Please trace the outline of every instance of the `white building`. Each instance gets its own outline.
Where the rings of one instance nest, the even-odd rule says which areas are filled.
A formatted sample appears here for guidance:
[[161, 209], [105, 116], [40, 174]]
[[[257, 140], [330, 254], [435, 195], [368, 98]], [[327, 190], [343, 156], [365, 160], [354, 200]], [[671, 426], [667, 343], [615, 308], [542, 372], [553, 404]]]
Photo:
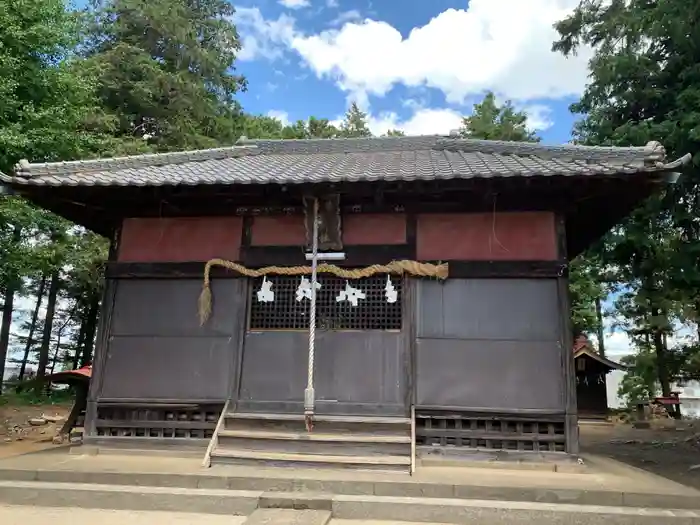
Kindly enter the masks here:
[[[700, 382], [693, 381], [683, 384], [676, 384], [672, 385], [672, 391], [678, 391], [681, 402], [681, 414], [686, 417], [700, 418]], [[618, 395], [618, 390], [625, 373], [624, 371], [614, 370], [607, 375], [606, 384], [608, 399], [608, 404], [611, 409], [624, 408], [624, 402]], [[611, 355], [607, 357], [617, 362], [625, 355]]]

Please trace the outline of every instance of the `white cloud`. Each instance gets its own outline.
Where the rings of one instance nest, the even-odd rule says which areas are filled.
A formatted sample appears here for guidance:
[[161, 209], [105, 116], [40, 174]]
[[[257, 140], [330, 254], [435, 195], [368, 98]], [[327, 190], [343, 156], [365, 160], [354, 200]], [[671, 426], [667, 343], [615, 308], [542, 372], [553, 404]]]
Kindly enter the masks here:
[[339, 5], [338, 0], [326, 0], [326, 6], [329, 8], [337, 8]]
[[292, 9], [299, 9], [311, 6], [309, 0], [279, 0], [278, 3], [287, 8]]
[[536, 131], [543, 131], [551, 128], [554, 124], [552, 117], [552, 110], [548, 106], [536, 104], [523, 107], [523, 111], [527, 114], [527, 124], [530, 129]]
[[282, 57], [289, 42], [293, 40], [295, 33], [295, 21], [293, 17], [285, 14], [280, 15], [276, 20], [265, 19], [258, 8], [250, 8], [238, 7], [233, 19], [241, 36], [242, 49], [238, 55], [238, 59], [243, 61], [263, 58], [274, 60]]
[[281, 110], [271, 110], [267, 112], [267, 116], [278, 120], [285, 126], [289, 125], [290, 121], [288, 112]]
[[368, 126], [374, 135], [379, 136], [385, 134], [391, 129], [397, 129], [406, 133], [406, 135], [431, 135], [435, 134], [444, 135], [448, 135], [451, 131], [459, 128], [462, 123], [462, 115], [454, 110], [448, 109], [439, 109], [419, 108], [406, 120], [401, 120], [395, 112], [386, 112], [375, 116], [370, 114], [368, 117]]
[[622, 331], [606, 332], [604, 338], [606, 355], [607, 355], [614, 359], [618, 359], [624, 356], [635, 352], [632, 342], [626, 332]]
[[565, 17], [579, 1], [573, 0], [471, 0], [466, 9], [448, 9], [423, 26], [414, 28], [405, 40], [398, 30], [386, 22], [371, 20], [346, 24], [339, 30], [329, 30], [312, 36], [296, 33], [290, 44], [318, 76], [334, 79], [341, 89], [383, 96], [397, 84], [434, 87], [444, 92], [449, 102], [462, 102], [466, 96], [490, 89], [513, 100], [530, 100], [538, 98], [553, 98], [579, 94], [586, 83], [589, 50], [583, 48], [578, 56], [569, 59], [551, 51], [551, 43], [557, 36], [552, 24]]

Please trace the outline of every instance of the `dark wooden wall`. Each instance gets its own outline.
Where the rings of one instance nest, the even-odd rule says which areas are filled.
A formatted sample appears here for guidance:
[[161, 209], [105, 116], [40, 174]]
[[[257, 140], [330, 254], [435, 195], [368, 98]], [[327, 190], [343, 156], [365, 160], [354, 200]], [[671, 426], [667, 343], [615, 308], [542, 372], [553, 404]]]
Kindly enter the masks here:
[[[562, 326], [557, 277], [561, 276], [563, 260], [553, 212], [517, 213], [413, 214], [404, 213], [346, 214], [341, 218], [346, 265], [363, 266], [402, 258], [450, 262], [450, 277], [446, 282], [412, 279], [403, 296], [405, 321], [401, 331], [317, 331], [316, 394], [320, 412], [405, 414], [413, 400], [420, 406], [565, 411], [566, 401], [561, 354]], [[204, 262], [212, 258], [230, 259], [251, 266], [304, 264], [305, 227], [302, 215], [261, 215], [245, 217], [137, 218], [124, 220], [116, 260], [108, 269], [118, 286], [99, 397], [106, 399], [225, 399], [230, 395], [244, 410], [297, 411], [302, 407], [307, 374], [308, 333], [304, 331], [247, 331], [248, 281], [229, 273], [213, 278], [214, 316], [203, 328], [199, 326], [196, 310]]]
[[[359, 332], [318, 331], [316, 341], [315, 387], [318, 413], [370, 414], [394, 414], [403, 415], [407, 414], [405, 361], [407, 352], [400, 333], [379, 331]], [[245, 339], [241, 385], [238, 407], [243, 410], [274, 412], [298, 412], [303, 410], [303, 396], [307, 381], [308, 347], [308, 331], [268, 331], [264, 332], [249, 332]]]
[[449, 279], [444, 284], [426, 279], [418, 282], [416, 373], [416, 405], [426, 407], [453, 407], [473, 411], [485, 408], [507, 412], [514, 409], [565, 411], [563, 381], [561, 370], [561, 334], [556, 281], [552, 279]]
[[236, 359], [245, 316], [245, 281], [241, 279], [216, 280], [212, 285], [216, 303], [210, 321], [200, 328], [197, 313], [197, 302], [202, 284], [200, 279], [157, 280], [141, 279], [119, 279], [117, 285], [109, 340], [105, 358], [100, 399], [132, 399], [198, 401], [225, 401], [234, 385]]

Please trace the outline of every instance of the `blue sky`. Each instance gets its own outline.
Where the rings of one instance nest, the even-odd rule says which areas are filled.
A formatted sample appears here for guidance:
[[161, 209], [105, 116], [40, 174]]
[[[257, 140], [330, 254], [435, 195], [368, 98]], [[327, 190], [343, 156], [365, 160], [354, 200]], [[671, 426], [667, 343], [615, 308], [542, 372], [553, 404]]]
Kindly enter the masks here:
[[234, 0], [237, 11], [235, 19], [243, 45], [236, 68], [249, 79], [249, 91], [238, 97], [248, 113], [268, 114], [290, 121], [311, 117], [340, 119], [351, 101], [357, 101], [370, 115], [370, 126], [377, 135], [395, 127], [412, 134], [447, 133], [459, 126], [460, 117], [467, 114], [487, 89], [495, 91], [500, 101], [508, 99], [531, 114], [530, 124], [548, 144], [568, 142], [574, 118], [567, 107], [578, 98], [586, 83], [589, 50], [570, 60], [550, 51], [556, 34], [551, 25], [568, 14], [577, 2], [573, 0]]

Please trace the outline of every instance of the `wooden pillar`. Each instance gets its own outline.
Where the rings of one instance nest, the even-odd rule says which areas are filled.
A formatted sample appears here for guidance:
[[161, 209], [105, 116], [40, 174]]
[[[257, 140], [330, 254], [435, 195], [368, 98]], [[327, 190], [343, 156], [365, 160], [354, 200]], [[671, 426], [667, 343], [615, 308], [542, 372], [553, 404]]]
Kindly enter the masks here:
[[[116, 295], [117, 280], [105, 277], [105, 282], [101, 302], [96, 340], [93, 355], [91, 378], [88, 394], [84, 426], [84, 442], [88, 442], [90, 438], [96, 437], [97, 403], [102, 387], [105, 366], [111, 330], [113, 308]], [[116, 228], [110, 244], [108, 262], [116, 261], [121, 227]]]
[[404, 402], [406, 411], [405, 415], [409, 417], [411, 413], [411, 408], [416, 402], [417, 369], [416, 368], [416, 340], [417, 332], [416, 328], [417, 320], [418, 281], [414, 278], [407, 276], [403, 276], [403, 282], [402, 299], [403, 303], [402, 324], [402, 345], [404, 345], [402, 353], [403, 358], [405, 389], [404, 396]]
[[[563, 380], [563, 398], [565, 409], [565, 424], [566, 452], [575, 455], [579, 453], [578, 415], [576, 389], [576, 375], [573, 351], [573, 337], [571, 321], [571, 309], [568, 277], [566, 273], [557, 277], [557, 286], [560, 315], [560, 333], [561, 361]], [[561, 260], [567, 260], [565, 218], [558, 214], [556, 226], [559, 255]]]

